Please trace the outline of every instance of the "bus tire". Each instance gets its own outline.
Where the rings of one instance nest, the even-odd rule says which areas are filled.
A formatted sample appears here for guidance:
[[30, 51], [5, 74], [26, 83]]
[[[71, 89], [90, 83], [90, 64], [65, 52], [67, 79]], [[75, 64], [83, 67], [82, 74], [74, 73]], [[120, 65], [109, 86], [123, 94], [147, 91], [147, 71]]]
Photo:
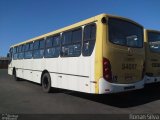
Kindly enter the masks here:
[[42, 88], [44, 92], [49, 93], [51, 92], [51, 78], [49, 74], [50, 73], [44, 73], [42, 77]]
[[16, 82], [17, 81], [20, 79], [17, 77], [16, 70], [14, 70], [13, 73], [13, 78]]

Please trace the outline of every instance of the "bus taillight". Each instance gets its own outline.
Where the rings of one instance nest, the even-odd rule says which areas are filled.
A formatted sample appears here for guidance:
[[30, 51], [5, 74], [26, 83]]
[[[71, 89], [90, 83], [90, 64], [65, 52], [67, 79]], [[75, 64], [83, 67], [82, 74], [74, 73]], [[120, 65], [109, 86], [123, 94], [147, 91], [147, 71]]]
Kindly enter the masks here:
[[103, 75], [104, 79], [105, 79], [110, 82], [112, 81], [112, 74], [110, 61], [106, 58], [103, 58]]

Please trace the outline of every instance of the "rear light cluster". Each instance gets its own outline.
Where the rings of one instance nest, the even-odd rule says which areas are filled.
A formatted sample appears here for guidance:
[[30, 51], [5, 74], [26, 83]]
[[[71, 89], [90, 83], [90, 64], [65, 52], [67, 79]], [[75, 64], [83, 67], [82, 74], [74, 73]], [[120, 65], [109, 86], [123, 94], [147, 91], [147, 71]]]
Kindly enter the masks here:
[[112, 80], [112, 74], [110, 61], [106, 58], [103, 58], [103, 78], [108, 81], [111, 82]]

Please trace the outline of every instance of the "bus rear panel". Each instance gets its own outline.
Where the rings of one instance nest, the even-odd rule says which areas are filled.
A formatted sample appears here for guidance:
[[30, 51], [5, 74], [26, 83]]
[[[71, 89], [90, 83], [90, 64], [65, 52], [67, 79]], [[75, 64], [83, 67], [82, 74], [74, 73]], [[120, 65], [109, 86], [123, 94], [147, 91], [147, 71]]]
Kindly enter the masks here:
[[99, 80], [99, 93], [114, 93], [128, 91], [138, 89], [140, 89], [144, 87], [144, 78], [143, 80], [144, 74], [144, 59], [145, 57], [143, 43], [143, 27], [127, 19], [122, 19], [114, 17], [107, 17], [108, 22], [107, 25], [104, 25], [106, 30], [105, 31], [106, 37], [104, 37], [103, 42], [103, 59], [102, 63], [103, 69], [103, 76], [104, 77]]
[[146, 74], [145, 79], [145, 83], [147, 84], [151, 83], [160, 82], [160, 53], [159, 55], [160, 51], [160, 32], [158, 31], [149, 30], [145, 30], [145, 47], [146, 55], [145, 64], [146, 62], [145, 67], [145, 72]]

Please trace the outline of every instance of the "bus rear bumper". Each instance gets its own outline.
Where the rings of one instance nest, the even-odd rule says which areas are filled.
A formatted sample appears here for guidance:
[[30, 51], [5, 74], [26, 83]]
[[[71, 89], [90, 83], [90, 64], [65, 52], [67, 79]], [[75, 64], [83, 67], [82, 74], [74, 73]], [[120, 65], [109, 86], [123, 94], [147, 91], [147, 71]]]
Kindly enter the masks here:
[[129, 91], [140, 89], [144, 88], [144, 79], [138, 82], [127, 84], [121, 84], [111, 83], [102, 78], [99, 80], [99, 94], [103, 94], [116, 93], [124, 92]]
[[145, 76], [145, 84], [148, 84], [160, 82], [160, 77], [153, 77]]

